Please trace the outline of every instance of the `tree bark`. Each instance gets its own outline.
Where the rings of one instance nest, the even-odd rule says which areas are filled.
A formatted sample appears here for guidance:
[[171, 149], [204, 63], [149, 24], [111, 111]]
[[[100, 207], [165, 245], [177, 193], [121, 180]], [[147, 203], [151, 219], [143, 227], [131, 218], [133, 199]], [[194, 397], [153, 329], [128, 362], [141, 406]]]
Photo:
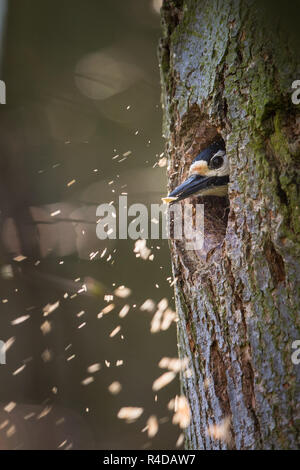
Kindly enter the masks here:
[[[224, 138], [230, 161], [230, 181], [228, 198], [206, 197], [196, 201], [205, 204], [205, 240], [202, 250], [186, 250], [185, 241], [172, 240], [170, 244], [175, 284], [175, 294], [178, 317], [178, 342], [180, 358], [189, 357], [190, 374], [181, 373], [182, 392], [189, 400], [192, 421], [186, 431], [186, 446], [190, 449], [296, 449], [299, 444], [299, 390], [300, 366], [292, 364], [293, 342], [300, 339], [299, 326], [300, 294], [300, 207], [299, 187], [300, 177], [300, 121], [299, 108], [291, 102], [292, 82], [300, 78], [296, 41], [293, 35], [263, 3], [243, 0], [164, 0], [162, 10], [163, 36], [159, 50], [164, 118], [163, 131], [167, 140], [169, 189], [173, 189], [186, 177], [191, 160], [219, 134]], [[180, 203], [195, 202], [195, 198]]]

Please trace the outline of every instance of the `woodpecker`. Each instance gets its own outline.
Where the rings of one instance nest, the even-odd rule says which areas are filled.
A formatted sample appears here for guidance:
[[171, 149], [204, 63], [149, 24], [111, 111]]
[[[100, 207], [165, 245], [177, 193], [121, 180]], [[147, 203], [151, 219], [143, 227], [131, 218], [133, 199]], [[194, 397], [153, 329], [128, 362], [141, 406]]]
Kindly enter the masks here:
[[189, 171], [189, 175], [187, 179], [173, 190], [163, 201], [167, 203], [171, 203], [179, 201], [191, 196], [207, 196], [205, 195], [223, 197], [227, 195], [227, 190], [229, 179], [229, 163], [226, 154], [224, 141], [220, 139], [215, 141], [209, 146], [198, 154], [196, 158], [192, 162]]

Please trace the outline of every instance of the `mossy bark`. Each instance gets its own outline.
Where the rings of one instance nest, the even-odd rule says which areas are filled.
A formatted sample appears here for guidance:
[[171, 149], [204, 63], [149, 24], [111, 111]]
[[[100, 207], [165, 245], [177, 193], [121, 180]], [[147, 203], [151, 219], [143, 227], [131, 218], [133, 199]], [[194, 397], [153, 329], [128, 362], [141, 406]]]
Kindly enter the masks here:
[[176, 305], [179, 317], [178, 328], [179, 355], [189, 358], [191, 374], [182, 374], [182, 391], [189, 400], [192, 416], [191, 424], [186, 431], [186, 446], [190, 449], [295, 449], [299, 444], [299, 384], [300, 368], [291, 361], [293, 341], [299, 339], [300, 283], [300, 106], [293, 105], [291, 98], [293, 81], [300, 78], [296, 44], [289, 28], [282, 26], [276, 15], [270, 17], [269, 10], [261, 6], [264, 2], [240, 0], [164, 0], [162, 9], [163, 35], [160, 46], [160, 61], [164, 118], [164, 134], [167, 140], [169, 188], [173, 189], [186, 176], [190, 161], [219, 134], [223, 135], [230, 160], [229, 198], [203, 198], [200, 202], [205, 204], [205, 243], [201, 250], [187, 251], [184, 241], [170, 241], [175, 284]]

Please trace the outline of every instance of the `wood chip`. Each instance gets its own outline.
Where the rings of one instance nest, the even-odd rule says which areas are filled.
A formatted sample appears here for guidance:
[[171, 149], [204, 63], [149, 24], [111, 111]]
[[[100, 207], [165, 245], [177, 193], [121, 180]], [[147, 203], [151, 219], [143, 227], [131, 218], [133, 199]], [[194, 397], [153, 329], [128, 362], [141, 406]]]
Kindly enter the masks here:
[[136, 421], [143, 413], [144, 409], [140, 407], [124, 407], [119, 410], [118, 415], [117, 415], [119, 419], [123, 419], [130, 423]]
[[109, 385], [108, 389], [111, 394], [116, 395], [121, 392], [122, 387], [120, 383], [121, 382], [115, 381]]
[[159, 429], [159, 426], [157, 418], [155, 415], [153, 415], [149, 417], [147, 421], [147, 430], [148, 436], [149, 438], [153, 438], [157, 433]]
[[173, 381], [176, 376], [177, 375], [173, 372], [167, 372], [163, 374], [159, 377], [159, 378], [155, 380], [152, 387], [153, 391], [157, 391], [163, 388], [171, 382]]

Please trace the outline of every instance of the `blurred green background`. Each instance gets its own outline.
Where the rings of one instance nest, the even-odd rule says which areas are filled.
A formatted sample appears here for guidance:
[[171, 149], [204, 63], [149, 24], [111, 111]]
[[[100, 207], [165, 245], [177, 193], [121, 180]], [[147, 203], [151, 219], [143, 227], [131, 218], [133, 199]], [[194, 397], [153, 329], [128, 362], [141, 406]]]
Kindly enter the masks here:
[[[7, 342], [7, 365], [0, 365], [0, 449], [54, 448], [138, 449], [143, 448], [174, 449], [181, 430], [172, 424], [172, 413], [166, 405], [179, 391], [178, 377], [156, 394], [151, 385], [165, 371], [157, 366], [162, 357], [176, 357], [176, 327], [174, 321], [166, 331], [150, 333], [150, 324], [155, 311], [141, 311], [140, 306], [149, 298], [156, 304], [165, 298], [174, 310], [168, 245], [166, 241], [147, 240], [153, 259], [136, 258], [134, 240], [100, 240], [96, 238], [96, 207], [101, 203], [113, 201], [117, 208], [120, 193], [128, 193], [128, 203], [158, 203], [167, 190], [161, 133], [161, 116], [159, 70], [156, 54], [160, 34], [159, 0], [153, 0], [25, 0], [9, 0], [7, 17], [3, 25], [1, 77], [7, 88], [7, 105], [0, 105], [0, 228], [1, 232], [0, 339]], [[117, 417], [118, 411], [125, 406], [142, 407], [144, 411], [138, 420], [130, 425]], [[150, 415], [155, 415], [159, 423], [159, 432], [152, 438], [143, 430]], [[115, 297], [107, 302], [103, 297], [123, 284], [132, 292], [127, 298]], [[119, 394], [114, 395], [107, 389], [115, 380], [123, 386]], [[116, 308], [99, 319], [97, 314], [112, 301]], [[122, 319], [117, 314], [124, 305], [130, 305], [129, 313]], [[119, 325], [122, 330], [111, 338], [110, 333]]]

